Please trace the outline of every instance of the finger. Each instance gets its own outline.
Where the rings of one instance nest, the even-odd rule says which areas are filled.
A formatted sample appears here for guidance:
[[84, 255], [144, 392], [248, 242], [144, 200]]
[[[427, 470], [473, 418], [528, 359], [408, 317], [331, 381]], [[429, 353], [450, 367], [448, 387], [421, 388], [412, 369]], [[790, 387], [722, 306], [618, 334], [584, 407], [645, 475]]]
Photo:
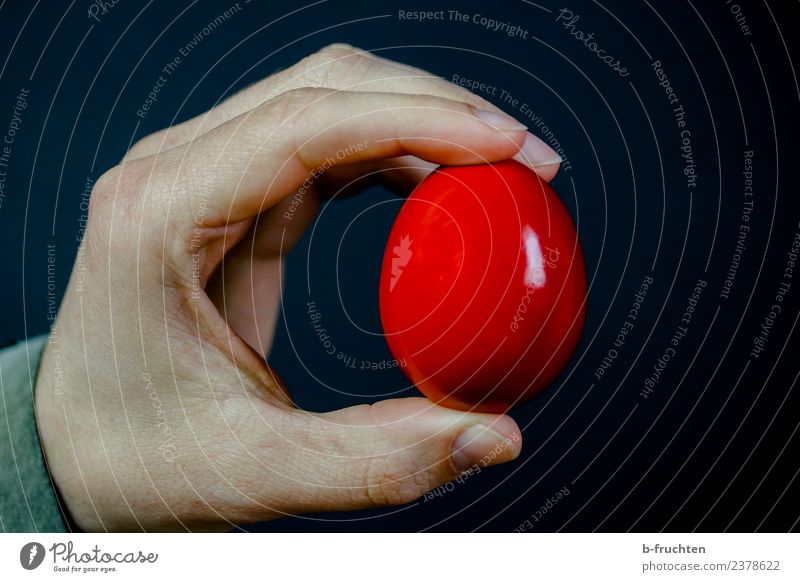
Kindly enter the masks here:
[[[244, 89], [203, 114], [145, 137], [134, 145], [125, 157], [127, 161], [155, 154], [185, 143], [252, 109], [284, 92], [306, 87], [314, 87], [353, 91], [394, 92], [412, 94], [424, 94], [462, 101], [479, 108], [498, 112], [502, 111], [486, 99], [427, 71], [380, 57], [352, 46], [337, 43], [326, 47], [300, 61], [288, 69], [272, 75]], [[522, 151], [514, 158], [535, 170], [543, 179], [550, 180], [558, 170], [561, 159], [549, 146], [529, 132]]]
[[[202, 225], [207, 229], [224, 227], [229, 223], [250, 219], [287, 197], [328, 168], [345, 164], [412, 154], [431, 162], [453, 165], [482, 163], [508, 159], [517, 153], [525, 138], [525, 128], [509, 117], [475, 108], [464, 103], [431, 96], [375, 93], [359, 93], [313, 89], [305, 89], [285, 93], [248, 113], [229, 121], [194, 141], [154, 157], [139, 161], [153, 172], [150, 186], [154, 192], [168, 191], [173, 199], [181, 199], [188, 206], [173, 219], [194, 231], [197, 204], [205, 204]], [[197, 192], [213, 193], [198, 200]], [[284, 220], [291, 221], [293, 216], [287, 212]]]
[[296, 512], [347, 510], [408, 503], [465, 472], [475, 473], [489, 466], [511, 461], [520, 454], [522, 440], [520, 431], [514, 420], [507, 416], [459, 412], [438, 406], [423, 398], [404, 398], [363, 405], [323, 414], [295, 413], [306, 440], [291, 453], [291, 466], [303, 471], [303, 476], [292, 483], [292, 504], [289, 509]]
[[[361, 50], [361, 54], [370, 54], [383, 68], [388, 73], [395, 70], [398, 76], [386, 78], [386, 88], [374, 90], [387, 90], [397, 85], [396, 90], [404, 92], [429, 94], [457, 100], [462, 100], [476, 107], [498, 112], [504, 112], [487, 100], [461, 86], [457, 85], [424, 70], [386, 59]], [[539, 138], [528, 131], [523, 146], [513, 159], [528, 166], [548, 182], [552, 180], [558, 172], [562, 159], [552, 148]]]

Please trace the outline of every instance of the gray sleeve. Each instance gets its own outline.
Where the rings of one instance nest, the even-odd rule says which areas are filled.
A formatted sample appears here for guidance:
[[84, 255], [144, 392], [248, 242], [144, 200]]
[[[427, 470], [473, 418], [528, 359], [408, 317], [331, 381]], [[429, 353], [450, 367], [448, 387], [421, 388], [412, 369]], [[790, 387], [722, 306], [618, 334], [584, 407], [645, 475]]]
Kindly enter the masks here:
[[36, 374], [47, 336], [40, 336], [7, 348], [0, 350], [0, 531], [13, 532], [63, 532], [67, 530], [59, 500], [49, 476], [41, 448], [34, 410], [33, 395]]

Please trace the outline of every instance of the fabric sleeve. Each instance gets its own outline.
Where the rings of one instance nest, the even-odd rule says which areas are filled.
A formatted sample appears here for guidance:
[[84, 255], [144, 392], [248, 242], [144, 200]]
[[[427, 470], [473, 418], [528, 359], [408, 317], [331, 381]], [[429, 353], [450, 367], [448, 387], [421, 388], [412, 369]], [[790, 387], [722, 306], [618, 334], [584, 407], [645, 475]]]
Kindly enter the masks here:
[[0, 350], [0, 531], [13, 532], [67, 532], [67, 525], [61, 511], [59, 499], [50, 478], [41, 448], [34, 408], [34, 385], [40, 359], [48, 336], [40, 336]]

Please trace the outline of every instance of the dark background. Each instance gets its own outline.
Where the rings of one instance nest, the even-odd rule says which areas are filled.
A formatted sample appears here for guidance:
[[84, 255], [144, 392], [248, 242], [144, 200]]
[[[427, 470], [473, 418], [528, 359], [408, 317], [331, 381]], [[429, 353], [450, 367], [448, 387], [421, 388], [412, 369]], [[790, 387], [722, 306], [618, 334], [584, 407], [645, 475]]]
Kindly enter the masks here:
[[[332, 42], [346, 42], [451, 78], [455, 74], [505, 88], [541, 116], [559, 140], [571, 164], [553, 182], [579, 226], [591, 286], [587, 322], [571, 366], [543, 396], [511, 413], [524, 430], [525, 451], [517, 462], [482, 472], [442, 496], [391, 510], [296, 517], [247, 528], [262, 531], [511, 531], [528, 520], [534, 531], [784, 531], [797, 528], [800, 459], [797, 319], [800, 294], [800, 270], [794, 278], [759, 358], [750, 357], [753, 342], [772, 306], [800, 219], [797, 176], [798, 84], [796, 68], [800, 11], [796, 2], [654, 1], [550, 2], [321, 2], [314, 4], [240, 2], [241, 9], [186, 56], [144, 121], [135, 116], [164, 64], [233, 2], [118, 2], [96, 21], [88, 17], [89, 2], [0, 2], [0, 131], [6, 131], [19, 90], [29, 88], [28, 106], [14, 141], [0, 213], [0, 243], [6, 268], [0, 286], [0, 334], [9, 341], [46, 332], [48, 325], [47, 244], [57, 244], [55, 297], [62, 294], [76, 252], [83, 184], [117, 163], [133, 140], [202, 112], [222, 98]], [[309, 289], [339, 350], [370, 361], [391, 357], [383, 339], [358, 330], [379, 331], [377, 280], [385, 241], [401, 200], [376, 187], [362, 196], [332, 203], [321, 214], [312, 246], [307, 237], [289, 257], [283, 315], [271, 360], [303, 407], [324, 410], [415, 392], [399, 371], [350, 372], [324, 353], [304, 313]], [[400, 21], [397, 10], [442, 9], [483, 15], [527, 28], [528, 39], [512, 38], [472, 23]], [[686, 187], [679, 130], [650, 63], [660, 60], [685, 110], [698, 176], [695, 189]], [[669, 344], [697, 279], [708, 281], [686, 335], [650, 397], [640, 397], [644, 381]], [[753, 150], [754, 202], [749, 231], [728, 300], [719, 296], [735, 250], [743, 200], [743, 151]], [[622, 79], [556, 22], [557, 11], [565, 6], [581, 17], [575, 28], [594, 33], [597, 44], [621, 60], [631, 74]], [[593, 373], [609, 351], [645, 275], [654, 279], [634, 328], [609, 370], [598, 381]], [[564, 486], [570, 492], [536, 521], [533, 515]], [[737, 6], [753, 34], [744, 35], [735, 19]], [[525, 123], [521, 111], [503, 107]]]

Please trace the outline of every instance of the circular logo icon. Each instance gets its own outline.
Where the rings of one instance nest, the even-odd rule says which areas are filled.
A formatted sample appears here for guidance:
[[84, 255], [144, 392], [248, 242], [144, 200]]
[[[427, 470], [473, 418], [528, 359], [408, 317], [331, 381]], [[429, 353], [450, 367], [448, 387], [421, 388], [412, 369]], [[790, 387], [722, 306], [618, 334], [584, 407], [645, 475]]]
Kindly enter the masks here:
[[27, 570], [33, 570], [40, 566], [45, 557], [45, 549], [43, 545], [37, 542], [30, 542], [23, 546], [20, 552], [20, 562], [23, 568]]

